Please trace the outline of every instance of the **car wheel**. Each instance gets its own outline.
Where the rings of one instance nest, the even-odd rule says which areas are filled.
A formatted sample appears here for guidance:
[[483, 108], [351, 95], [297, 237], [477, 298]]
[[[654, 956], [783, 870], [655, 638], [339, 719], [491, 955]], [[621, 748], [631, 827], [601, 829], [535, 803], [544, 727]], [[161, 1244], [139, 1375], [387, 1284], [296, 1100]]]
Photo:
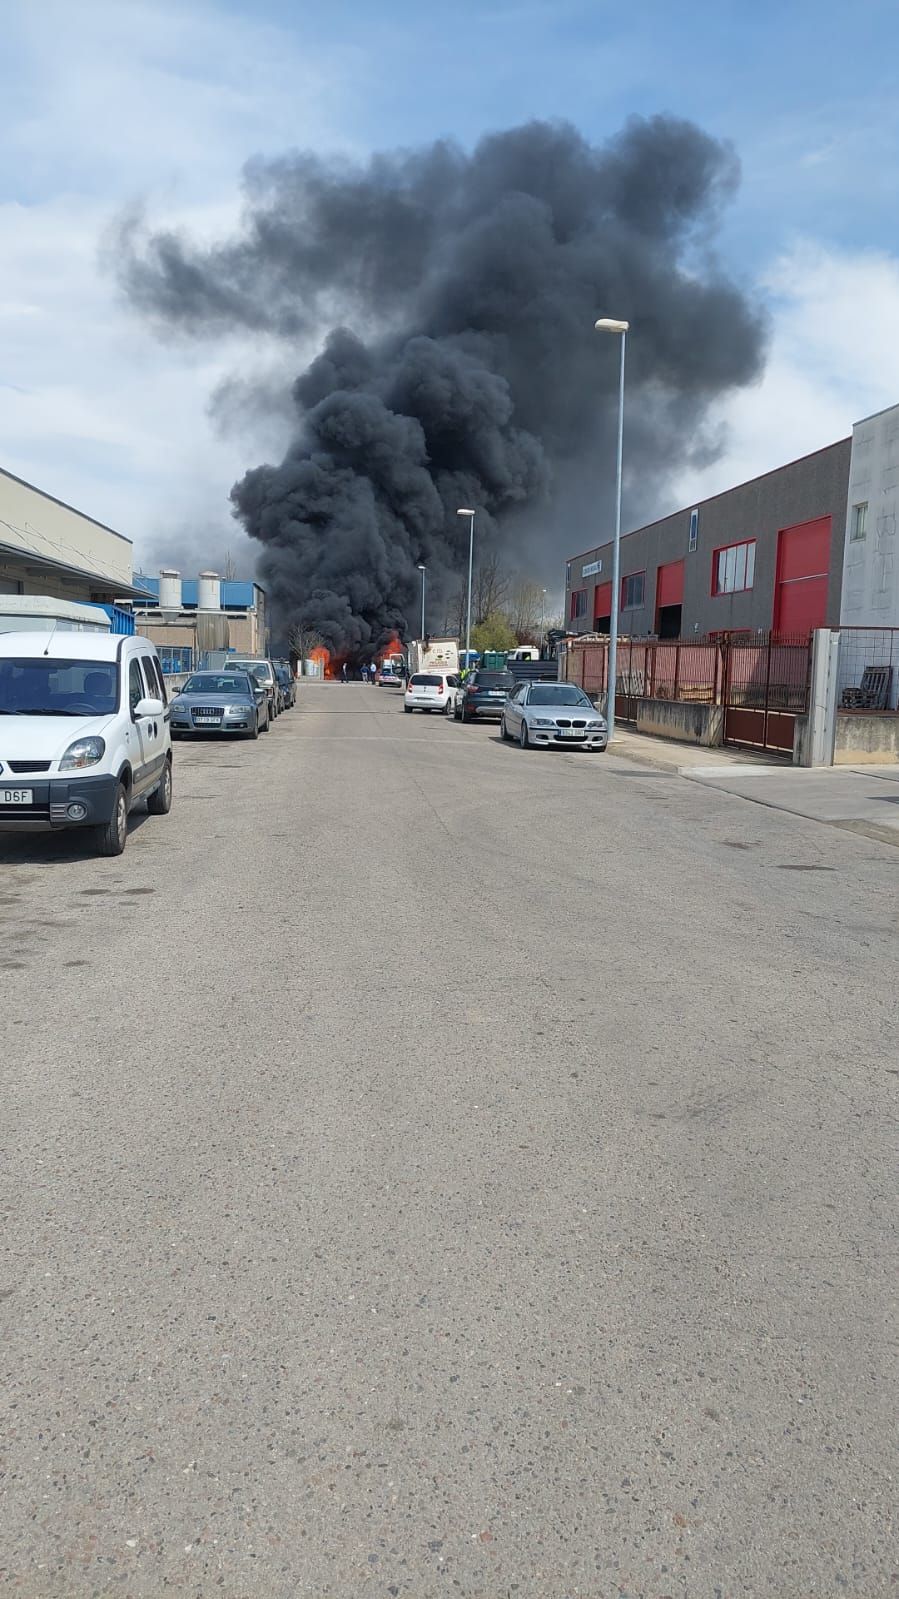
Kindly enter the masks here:
[[412, 714], [414, 708], [410, 706], [404, 705], [403, 709], [406, 714]]
[[270, 730], [271, 722], [271, 717], [269, 712], [267, 710], [265, 722], [259, 730], [266, 733]]
[[127, 841], [127, 829], [128, 807], [127, 792], [124, 784], [119, 783], [115, 796], [112, 814], [108, 822], [93, 829], [97, 853], [104, 856], [117, 856], [122, 854]]
[[258, 714], [254, 719], [253, 726], [245, 736], [246, 737], [252, 740], [257, 740], [259, 735], [259, 729]]
[[460, 720], [463, 724], [467, 724], [470, 719], [468, 715], [464, 706], [463, 706], [460, 713]]
[[519, 739], [520, 747], [524, 750], [529, 748], [530, 744], [527, 725], [524, 719], [522, 719], [519, 734]]
[[454, 706], [452, 700], [448, 698], [444, 707], [444, 715], [448, 718], [454, 715]]
[[454, 720], [459, 721], [463, 720], [462, 719], [461, 707], [458, 702], [454, 706], [453, 712]]
[[503, 741], [508, 741], [510, 736], [508, 732], [504, 716], [502, 716], [500, 720], [500, 736]]
[[167, 815], [171, 809], [173, 794], [172, 772], [171, 763], [167, 760], [165, 766], [164, 773], [159, 785], [149, 796], [147, 800], [147, 810], [150, 815]]

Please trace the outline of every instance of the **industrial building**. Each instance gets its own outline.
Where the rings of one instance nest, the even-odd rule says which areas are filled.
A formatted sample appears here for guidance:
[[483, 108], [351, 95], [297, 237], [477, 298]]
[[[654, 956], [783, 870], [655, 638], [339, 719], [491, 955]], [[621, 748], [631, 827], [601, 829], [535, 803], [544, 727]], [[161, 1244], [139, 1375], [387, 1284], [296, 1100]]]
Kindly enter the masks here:
[[[621, 544], [620, 630], [628, 636], [669, 638], [764, 633], [800, 633], [839, 622], [851, 446], [848, 438], [622, 536]], [[566, 570], [566, 619], [572, 632], [608, 632], [610, 619], [612, 546], [609, 540], [569, 559]]]
[[[899, 558], [896, 545], [899, 492], [899, 408], [898, 404], [855, 423], [850, 437], [621, 537], [620, 629], [629, 637], [690, 638], [775, 633], [804, 635], [816, 627], [899, 628]], [[572, 633], [608, 632], [611, 607], [611, 541], [607, 541], [569, 559], [566, 569], [566, 620]]]
[[140, 582], [151, 597], [134, 606], [136, 630], [157, 646], [165, 673], [188, 672], [201, 663], [204, 656], [211, 652], [230, 651], [244, 655], [266, 655], [270, 649], [265, 592], [256, 582], [221, 579], [216, 572], [205, 571], [195, 580], [182, 580], [180, 573], [172, 568], [162, 568], [158, 577], [140, 577]]
[[139, 599], [144, 591], [133, 583], [133, 543], [123, 535], [8, 472], [0, 468], [0, 595], [34, 595], [79, 602], [111, 604], [118, 598]]

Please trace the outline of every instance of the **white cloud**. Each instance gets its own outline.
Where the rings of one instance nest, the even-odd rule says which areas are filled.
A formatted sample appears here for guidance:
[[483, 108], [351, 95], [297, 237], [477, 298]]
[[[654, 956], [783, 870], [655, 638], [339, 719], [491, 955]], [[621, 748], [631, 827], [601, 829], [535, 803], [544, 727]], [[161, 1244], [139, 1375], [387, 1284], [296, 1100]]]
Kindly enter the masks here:
[[714, 420], [724, 425], [727, 442], [723, 456], [710, 468], [684, 474], [671, 499], [679, 504], [703, 498], [848, 436], [854, 421], [899, 401], [899, 374], [895, 353], [899, 345], [899, 258], [877, 251], [853, 253], [803, 239], [775, 259], [758, 285], [768, 297], [773, 326], [769, 356], [761, 382], [727, 400]]
[[227, 236], [240, 208], [239, 174], [249, 153], [302, 144], [347, 145], [338, 135], [344, 94], [353, 93], [353, 60], [326, 59], [298, 36], [200, 4], [185, 11], [167, 1], [121, 4], [119, 0], [43, 0], [39, 7], [25, 0], [3, 14], [9, 48], [0, 77], [8, 111], [0, 170], [7, 193], [21, 196], [0, 206], [0, 429], [2, 465], [135, 538], [137, 560], [149, 561], [158, 546], [232, 547], [249, 570], [255, 555], [229, 517], [228, 490], [250, 463], [282, 447], [282, 426], [261, 416], [240, 438], [222, 439], [208, 418], [209, 397], [225, 375], [271, 364], [274, 357], [261, 341], [159, 342], [121, 299], [102, 249], [113, 217], [138, 200], [169, 226], [183, 226], [194, 239]]

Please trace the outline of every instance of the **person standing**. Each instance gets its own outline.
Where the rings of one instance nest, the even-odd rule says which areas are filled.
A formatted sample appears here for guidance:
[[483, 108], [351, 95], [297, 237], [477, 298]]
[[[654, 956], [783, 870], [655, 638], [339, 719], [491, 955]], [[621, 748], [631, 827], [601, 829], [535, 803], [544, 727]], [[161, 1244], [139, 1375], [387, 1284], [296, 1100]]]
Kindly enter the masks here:
[[348, 673], [346, 661], [343, 661], [341, 669], [341, 679], [344, 684], [348, 681]]

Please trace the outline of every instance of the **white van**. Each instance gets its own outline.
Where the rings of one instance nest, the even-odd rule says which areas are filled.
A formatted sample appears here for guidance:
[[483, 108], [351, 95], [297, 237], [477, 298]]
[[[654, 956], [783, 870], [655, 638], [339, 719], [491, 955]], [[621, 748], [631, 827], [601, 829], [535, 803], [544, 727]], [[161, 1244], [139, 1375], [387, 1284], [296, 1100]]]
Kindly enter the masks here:
[[120, 855], [127, 842], [127, 815], [138, 799], [145, 799], [152, 815], [167, 814], [172, 804], [172, 762], [169, 717], [164, 684], [155, 647], [144, 637], [69, 631], [56, 626], [50, 630], [0, 633], [0, 832], [35, 832], [77, 827], [91, 829], [95, 849], [102, 855]]

